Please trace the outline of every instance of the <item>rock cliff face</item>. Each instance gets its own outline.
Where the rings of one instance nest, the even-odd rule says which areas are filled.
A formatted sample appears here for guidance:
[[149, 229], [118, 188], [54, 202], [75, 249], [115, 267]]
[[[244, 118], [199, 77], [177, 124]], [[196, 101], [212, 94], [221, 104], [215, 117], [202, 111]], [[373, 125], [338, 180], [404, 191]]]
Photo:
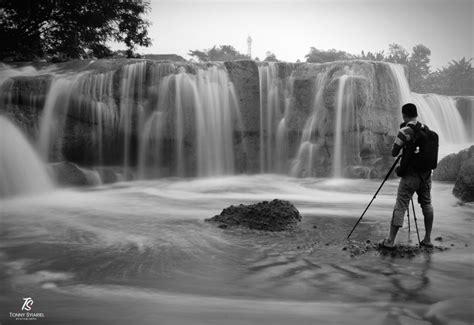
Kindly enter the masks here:
[[461, 169], [465, 162], [474, 157], [474, 145], [469, 148], [461, 151], [455, 154], [451, 154], [443, 158], [438, 164], [437, 168], [433, 172], [433, 180], [455, 182], [458, 178], [460, 174]]
[[[337, 172], [341, 176], [382, 178], [394, 160], [390, 156], [390, 149], [400, 121], [400, 94], [395, 78], [388, 65], [380, 62], [358, 61], [337, 62], [322, 64], [259, 63], [247, 60], [221, 63], [198, 64], [182, 62], [169, 63], [150, 60], [97, 60], [93, 61], [76, 61], [44, 67], [32, 76], [17, 76], [0, 83], [0, 113], [8, 115], [29, 134], [34, 142], [41, 143], [38, 149], [53, 162], [64, 160], [90, 167], [107, 165], [123, 167], [124, 174], [134, 173], [140, 177], [213, 175], [237, 173], [275, 172], [301, 176], [330, 176]], [[459, 100], [459, 109], [466, 118], [472, 118], [471, 102], [464, 98]]]
[[474, 202], [474, 156], [472, 156], [463, 163], [459, 172], [455, 185], [453, 189], [453, 194], [460, 199], [465, 202]]
[[457, 107], [460, 113], [465, 124], [466, 130], [468, 131], [468, 135], [472, 142], [474, 139], [474, 96], [457, 96], [455, 98]]
[[50, 84], [52, 79], [52, 75], [47, 74], [30, 77], [17, 76], [10, 79], [1, 84], [0, 99], [0, 113], [6, 115], [33, 138], [37, 138], [39, 126], [39, 118], [43, 108]]
[[255, 61], [247, 60], [241, 60], [232, 62], [225, 62], [225, 66], [229, 76], [230, 80], [234, 85], [241, 116], [244, 126], [243, 136], [237, 137], [235, 141], [239, 144], [245, 144], [246, 150], [240, 150], [237, 154], [237, 170], [243, 172], [249, 172], [254, 173], [259, 171], [259, 145], [260, 123], [260, 96], [259, 73], [257, 65]]
[[[289, 128], [296, 132], [304, 130], [311, 133], [309, 141], [316, 144], [316, 148], [311, 154], [319, 158], [312, 165], [311, 175], [319, 175], [330, 176], [333, 171], [334, 158], [338, 149], [341, 156], [343, 170], [340, 176], [355, 176], [352, 171], [370, 168], [370, 173], [355, 174], [377, 177], [383, 176], [375, 166], [382, 163], [382, 174], [392, 161], [389, 151], [398, 127], [400, 100], [395, 81], [387, 65], [375, 62], [359, 61], [350, 61], [325, 64], [299, 64], [293, 73], [294, 79], [294, 91], [295, 105], [289, 119]], [[312, 126], [305, 124], [311, 118]], [[340, 123], [340, 130], [333, 126]], [[339, 136], [340, 146], [335, 142]], [[344, 77], [343, 87], [340, 83]]]

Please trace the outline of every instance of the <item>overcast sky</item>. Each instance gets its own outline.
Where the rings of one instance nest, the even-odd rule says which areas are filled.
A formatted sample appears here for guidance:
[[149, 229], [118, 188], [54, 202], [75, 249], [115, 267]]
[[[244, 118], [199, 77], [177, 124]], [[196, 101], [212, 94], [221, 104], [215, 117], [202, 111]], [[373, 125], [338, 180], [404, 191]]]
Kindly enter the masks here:
[[193, 49], [208, 49], [215, 45], [231, 45], [243, 53], [247, 53], [247, 40], [248, 34], [253, 38], [252, 57], [264, 58], [267, 51], [274, 52], [279, 60], [294, 62], [298, 59], [303, 61], [311, 46], [325, 50], [333, 48], [355, 54], [370, 51], [388, 50], [389, 43], [399, 43], [410, 52], [413, 46], [421, 43], [432, 50], [431, 65], [435, 68], [447, 65], [450, 60], [474, 56], [473, 40], [474, 36], [474, 0], [399, 0], [395, 1], [381, 0], [290, 0], [286, 1], [258, 0], [227, 1], [195, 0], [150, 0], [151, 10], [148, 17], [152, 23], [149, 32], [154, 44], [149, 48], [140, 51], [144, 53], [168, 54], [173, 53], [189, 58], [186, 53]]

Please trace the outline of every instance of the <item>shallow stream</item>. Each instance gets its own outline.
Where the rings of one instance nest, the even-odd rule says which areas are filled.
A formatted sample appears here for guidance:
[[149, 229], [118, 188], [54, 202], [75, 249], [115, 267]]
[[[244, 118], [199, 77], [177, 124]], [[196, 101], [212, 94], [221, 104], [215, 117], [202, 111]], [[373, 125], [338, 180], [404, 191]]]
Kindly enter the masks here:
[[[408, 258], [391, 258], [371, 249], [365, 254], [350, 257], [345, 238], [379, 186], [379, 180], [298, 179], [277, 175], [256, 175], [192, 179], [169, 179], [123, 183], [81, 190], [64, 189], [36, 196], [1, 200], [0, 239], [0, 323], [18, 323], [8, 313], [21, 311], [24, 296], [34, 299], [32, 311], [45, 314], [33, 324], [257, 324], [434, 324], [458, 322], [472, 323], [473, 289], [473, 205], [460, 205], [451, 193], [452, 184], [433, 182], [435, 217], [433, 238], [439, 238], [434, 244], [450, 249]], [[275, 198], [292, 201], [304, 217], [300, 229], [292, 232], [274, 233], [218, 228], [203, 221], [230, 205], [254, 203]], [[388, 229], [398, 181], [392, 180], [386, 183], [352, 237], [353, 242], [363, 245], [383, 239]], [[410, 234], [406, 224], [398, 236], [399, 243], [417, 245], [412, 218]], [[418, 206], [417, 215], [420, 236], [424, 234], [423, 217]]]

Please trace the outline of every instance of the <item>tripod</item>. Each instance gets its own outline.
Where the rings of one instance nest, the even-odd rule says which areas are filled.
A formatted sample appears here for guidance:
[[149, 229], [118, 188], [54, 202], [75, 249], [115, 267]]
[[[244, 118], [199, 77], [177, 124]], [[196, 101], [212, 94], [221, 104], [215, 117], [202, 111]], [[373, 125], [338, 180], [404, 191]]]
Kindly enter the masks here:
[[360, 222], [370, 206], [375, 199], [377, 195], [381, 189], [384, 184], [387, 180], [397, 164], [400, 159], [401, 159], [402, 155], [399, 155], [388, 172], [381, 184], [375, 193], [372, 199], [367, 206], [358, 220], [354, 226], [349, 234], [348, 234], [347, 238], [348, 240]]
[[[416, 229], [418, 242], [421, 248], [421, 243], [420, 239], [419, 232], [417, 224], [417, 220], [414, 206], [413, 199], [413, 198], [410, 199], [411, 203], [413, 214], [415, 226]], [[408, 206], [407, 213], [408, 222], [408, 226], [409, 238], [410, 236], [411, 231], [410, 226], [410, 206]]]

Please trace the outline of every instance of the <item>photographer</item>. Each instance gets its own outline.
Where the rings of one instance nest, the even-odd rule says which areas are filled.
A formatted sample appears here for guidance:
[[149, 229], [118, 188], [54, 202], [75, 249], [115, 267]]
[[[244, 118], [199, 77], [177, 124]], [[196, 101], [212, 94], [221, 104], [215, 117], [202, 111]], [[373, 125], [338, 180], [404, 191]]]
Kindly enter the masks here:
[[437, 135], [426, 126], [417, 121], [417, 109], [414, 104], [409, 103], [402, 106], [402, 115], [404, 123], [402, 123], [392, 148], [392, 156], [396, 157], [403, 149], [400, 166], [396, 168], [397, 175], [401, 178], [398, 189], [396, 201], [392, 216], [389, 238], [383, 240], [380, 244], [386, 248], [395, 248], [395, 241], [399, 228], [403, 226], [404, 217], [413, 194], [416, 192], [418, 196], [418, 202], [421, 206], [424, 218], [425, 232], [425, 238], [420, 242], [420, 246], [433, 247], [431, 240], [431, 233], [434, 215], [433, 208], [431, 201], [431, 173], [432, 169], [436, 168], [437, 160], [437, 152], [438, 140]]

